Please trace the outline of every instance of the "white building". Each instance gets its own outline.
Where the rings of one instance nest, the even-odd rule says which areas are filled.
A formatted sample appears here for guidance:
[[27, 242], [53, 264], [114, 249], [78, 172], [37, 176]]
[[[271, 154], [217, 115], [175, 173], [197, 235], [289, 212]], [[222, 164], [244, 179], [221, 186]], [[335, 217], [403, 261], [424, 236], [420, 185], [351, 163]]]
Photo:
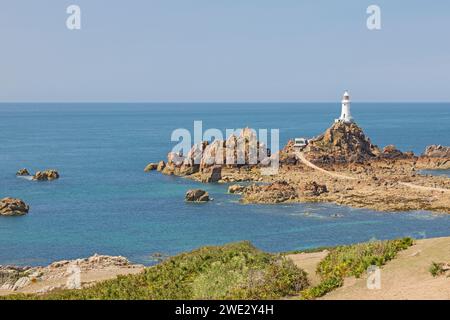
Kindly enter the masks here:
[[336, 119], [336, 121], [340, 121], [346, 123], [353, 123], [354, 121], [353, 117], [351, 116], [350, 103], [350, 99], [348, 91], [345, 91], [342, 101], [342, 106], [341, 115], [339, 119]]

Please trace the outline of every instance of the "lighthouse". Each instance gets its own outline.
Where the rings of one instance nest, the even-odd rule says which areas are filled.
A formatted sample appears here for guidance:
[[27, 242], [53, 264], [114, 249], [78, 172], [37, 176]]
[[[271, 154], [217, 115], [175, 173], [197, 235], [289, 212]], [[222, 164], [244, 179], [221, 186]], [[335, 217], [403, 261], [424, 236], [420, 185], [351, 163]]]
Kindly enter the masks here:
[[350, 102], [350, 97], [348, 91], [345, 91], [344, 96], [343, 94], [342, 105], [341, 115], [340, 118], [337, 120], [346, 123], [353, 123], [354, 121], [352, 115], [351, 117]]

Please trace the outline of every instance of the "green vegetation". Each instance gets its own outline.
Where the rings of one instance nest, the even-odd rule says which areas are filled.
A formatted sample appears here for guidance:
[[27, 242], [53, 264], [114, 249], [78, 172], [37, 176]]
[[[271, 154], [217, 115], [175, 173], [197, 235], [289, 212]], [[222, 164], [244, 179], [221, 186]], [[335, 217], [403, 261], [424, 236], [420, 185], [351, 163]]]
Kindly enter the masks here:
[[440, 263], [432, 262], [432, 264], [429, 269], [429, 272], [433, 275], [431, 276], [436, 277], [445, 274], [444, 263]]
[[295, 266], [293, 262], [279, 255], [268, 254], [257, 249], [248, 242], [241, 242], [222, 246], [206, 247], [170, 258], [153, 267], [146, 268], [144, 272], [137, 275], [120, 276], [115, 279], [102, 282], [81, 290], [62, 290], [44, 295], [13, 295], [5, 298], [10, 299], [153, 299], [274, 299], [296, 294], [308, 286], [307, 276], [305, 272]]
[[398, 252], [407, 248], [413, 244], [412, 238], [403, 238], [403, 239], [384, 241], [376, 241], [354, 245], [337, 247], [331, 250], [327, 257], [320, 262], [317, 268], [317, 272], [320, 276], [322, 280], [320, 284], [314, 287], [301, 291], [302, 299], [313, 299], [322, 296], [338, 287], [342, 286], [344, 277], [352, 276], [359, 277], [366, 271], [369, 266], [373, 265], [380, 266], [384, 265], [387, 261], [392, 260]]

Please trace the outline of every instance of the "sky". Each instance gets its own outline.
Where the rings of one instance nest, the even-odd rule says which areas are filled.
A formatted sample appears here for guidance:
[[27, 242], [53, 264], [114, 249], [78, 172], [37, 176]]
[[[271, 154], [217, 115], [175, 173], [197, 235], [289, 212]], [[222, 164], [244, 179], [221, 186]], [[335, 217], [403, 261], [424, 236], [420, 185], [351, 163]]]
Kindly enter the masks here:
[[[340, 100], [344, 90], [350, 90], [353, 100], [362, 102], [403, 101], [421, 102], [426, 101], [450, 102], [450, 0], [423, 1], [415, 0], [344, 0], [340, 1], [310, 0], [41, 0], [0, 0], [0, 102], [256, 102], [323, 102]], [[67, 7], [73, 3], [81, 8], [81, 30], [70, 30], [66, 27]], [[381, 7], [381, 30], [369, 30], [366, 25], [368, 6], [373, 4]]]

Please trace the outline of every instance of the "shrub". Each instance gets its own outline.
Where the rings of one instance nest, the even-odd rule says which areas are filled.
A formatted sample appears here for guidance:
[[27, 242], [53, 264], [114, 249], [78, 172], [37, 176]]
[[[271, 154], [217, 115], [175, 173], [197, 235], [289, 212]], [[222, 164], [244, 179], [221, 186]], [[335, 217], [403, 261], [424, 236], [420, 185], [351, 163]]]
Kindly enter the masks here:
[[322, 280], [320, 284], [315, 287], [304, 290], [302, 293], [302, 299], [312, 299], [322, 296], [338, 287], [342, 286], [344, 277], [352, 276], [359, 277], [366, 271], [369, 266], [373, 265], [380, 266], [384, 265], [387, 261], [392, 260], [398, 252], [407, 248], [413, 244], [412, 238], [403, 238], [403, 239], [384, 241], [375, 241], [347, 246], [342, 246], [332, 249], [328, 255], [319, 263], [316, 271], [320, 276]]
[[431, 276], [435, 277], [439, 276], [445, 273], [444, 267], [444, 263], [440, 263], [432, 262], [432, 264], [429, 269], [429, 272], [433, 275]]
[[79, 290], [62, 290], [44, 295], [14, 295], [6, 298], [11, 299], [107, 299], [156, 299], [160, 300], [169, 299], [236, 299], [240, 298], [253, 299], [279, 298], [299, 292], [307, 287], [307, 277], [305, 272], [297, 268], [291, 261], [285, 260], [279, 256], [262, 252], [247, 242], [241, 242], [221, 246], [205, 247], [170, 258], [153, 267], [146, 268], [144, 272], [136, 275], [119, 276], [115, 279], [101, 282], [90, 287]]

